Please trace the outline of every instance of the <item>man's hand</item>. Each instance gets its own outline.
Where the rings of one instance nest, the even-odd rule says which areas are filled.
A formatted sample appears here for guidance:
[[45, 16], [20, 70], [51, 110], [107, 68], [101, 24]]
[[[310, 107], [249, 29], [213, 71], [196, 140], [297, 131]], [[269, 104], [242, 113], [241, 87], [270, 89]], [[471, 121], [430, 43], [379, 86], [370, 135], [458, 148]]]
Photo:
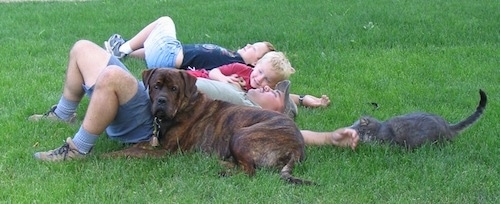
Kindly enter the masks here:
[[356, 130], [355, 130], [351, 128], [340, 128], [333, 132], [331, 139], [332, 143], [335, 145], [345, 147], [349, 146], [351, 147], [354, 151], [359, 141], [359, 136]]

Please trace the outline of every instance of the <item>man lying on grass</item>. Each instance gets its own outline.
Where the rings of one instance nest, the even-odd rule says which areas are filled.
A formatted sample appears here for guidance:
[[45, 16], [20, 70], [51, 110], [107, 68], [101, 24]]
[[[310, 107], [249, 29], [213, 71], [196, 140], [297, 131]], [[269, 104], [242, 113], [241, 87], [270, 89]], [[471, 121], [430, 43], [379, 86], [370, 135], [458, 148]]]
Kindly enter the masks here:
[[[80, 40], [74, 44], [70, 51], [63, 91], [62, 95], [57, 105], [52, 106], [49, 112], [41, 115], [33, 115], [28, 118], [32, 121], [47, 120], [76, 123], [76, 109], [86, 93], [90, 99], [82, 124], [72, 138], [68, 137], [62, 146], [53, 150], [34, 153], [35, 158], [44, 161], [59, 161], [84, 158], [89, 153], [100, 135], [105, 131], [109, 137], [124, 143], [136, 143], [150, 140], [153, 133], [153, 117], [150, 110], [151, 106], [147, 90], [142, 82], [135, 78], [119, 60], [94, 43], [86, 40]], [[321, 145], [333, 144], [339, 146], [355, 148], [358, 142], [358, 136], [355, 130], [348, 128], [341, 128], [332, 132], [324, 132], [302, 131], [306, 144]], [[256, 95], [241, 93], [237, 94], [221, 86], [219, 95], [209, 96], [215, 99], [222, 96], [226, 97], [234, 95], [240, 98], [240, 101], [246, 101], [245, 105], [255, 105], [266, 109], [273, 108], [273, 104], [283, 106], [285, 102], [282, 97], [275, 97], [269, 88], [252, 91]], [[201, 91], [205, 85], [197, 84]], [[219, 82], [208, 80], [210, 84]]]

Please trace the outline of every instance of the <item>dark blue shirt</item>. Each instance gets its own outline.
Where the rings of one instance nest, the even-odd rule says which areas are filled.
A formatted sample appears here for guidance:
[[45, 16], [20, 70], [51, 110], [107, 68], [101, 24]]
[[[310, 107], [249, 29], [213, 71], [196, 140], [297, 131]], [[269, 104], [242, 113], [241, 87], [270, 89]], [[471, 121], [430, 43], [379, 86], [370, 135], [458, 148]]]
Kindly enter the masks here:
[[234, 63], [241, 63], [245, 64], [243, 58], [236, 51], [232, 51], [214, 44], [183, 44], [183, 51], [184, 57], [180, 68], [183, 69], [190, 68], [211, 70], [220, 66], [229, 64]]

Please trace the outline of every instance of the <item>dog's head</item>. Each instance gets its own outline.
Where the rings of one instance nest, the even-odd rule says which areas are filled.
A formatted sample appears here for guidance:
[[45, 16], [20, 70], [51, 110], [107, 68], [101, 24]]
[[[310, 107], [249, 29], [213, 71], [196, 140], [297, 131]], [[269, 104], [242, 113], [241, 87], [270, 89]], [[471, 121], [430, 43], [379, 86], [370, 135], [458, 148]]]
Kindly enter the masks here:
[[196, 77], [194, 77], [182, 70], [167, 68], [157, 68], [153, 69], [147, 69], [142, 72], [142, 77], [144, 85], [148, 88], [150, 98], [152, 105], [152, 114], [161, 119], [171, 119], [175, 117], [177, 113], [188, 105], [190, 101], [196, 98], [197, 93], [196, 81]]

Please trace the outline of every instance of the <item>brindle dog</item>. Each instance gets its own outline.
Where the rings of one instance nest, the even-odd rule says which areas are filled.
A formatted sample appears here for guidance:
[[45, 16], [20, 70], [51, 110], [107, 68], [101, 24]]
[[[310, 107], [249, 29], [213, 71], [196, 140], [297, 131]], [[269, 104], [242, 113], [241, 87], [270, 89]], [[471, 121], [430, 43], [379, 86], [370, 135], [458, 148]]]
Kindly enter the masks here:
[[294, 177], [291, 174], [294, 165], [305, 157], [303, 136], [293, 120], [284, 114], [272, 111], [238, 105], [222, 101], [209, 99], [205, 94], [198, 91], [195, 84], [196, 78], [181, 70], [162, 68], [144, 70], [142, 76], [145, 86], [149, 88], [149, 93], [152, 104], [152, 112], [156, 118], [160, 119], [159, 149], [154, 150], [148, 147], [150, 143], [142, 143], [121, 151], [112, 153], [115, 156], [127, 156], [138, 157], [146, 155], [163, 155], [168, 152], [186, 151], [200, 151], [211, 154], [215, 154], [227, 163], [240, 166], [244, 172], [251, 176], [255, 175], [256, 168], [263, 167], [281, 168], [280, 176], [285, 181], [296, 184], [313, 184], [313, 182]]

